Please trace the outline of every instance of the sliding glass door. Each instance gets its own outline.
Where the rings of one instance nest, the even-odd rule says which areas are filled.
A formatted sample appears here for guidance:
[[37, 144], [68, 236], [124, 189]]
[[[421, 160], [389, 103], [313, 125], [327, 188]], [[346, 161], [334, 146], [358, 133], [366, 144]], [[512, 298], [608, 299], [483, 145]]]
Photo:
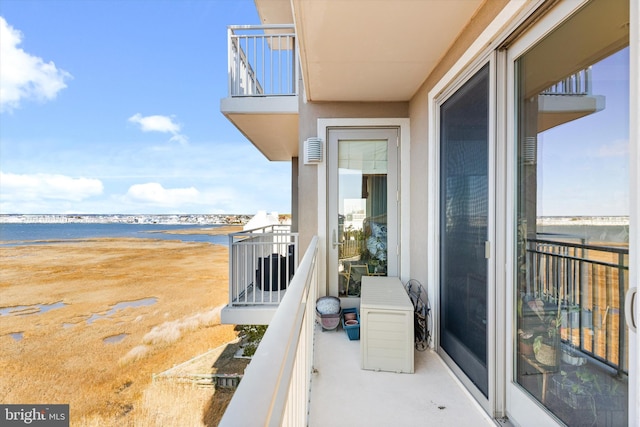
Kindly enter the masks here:
[[451, 364], [460, 369], [486, 399], [489, 392], [488, 357], [488, 265], [487, 254], [489, 235], [489, 140], [490, 68], [488, 63], [440, 105], [440, 205], [439, 292], [440, 297], [439, 350]]
[[[629, 424], [630, 344], [631, 337], [625, 317], [625, 295], [629, 287], [630, 208], [629, 105], [629, 2], [625, 0], [594, 0], [575, 10], [558, 26], [566, 2], [510, 48], [508, 64], [512, 67], [514, 110], [515, 197], [513, 293], [515, 333], [513, 339], [513, 384], [510, 388], [511, 407], [521, 419], [539, 418], [541, 424], [554, 422], [553, 416], [569, 426], [625, 426]], [[539, 415], [540, 407], [554, 416]], [[525, 399], [535, 401], [538, 405], [526, 405]]]

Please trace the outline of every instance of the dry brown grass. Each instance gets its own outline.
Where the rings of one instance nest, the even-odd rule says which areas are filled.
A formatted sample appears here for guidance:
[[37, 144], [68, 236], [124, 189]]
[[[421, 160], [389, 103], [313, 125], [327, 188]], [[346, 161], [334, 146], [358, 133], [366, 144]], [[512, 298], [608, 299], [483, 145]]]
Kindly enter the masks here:
[[[223, 394], [199, 389], [190, 390], [151, 383], [151, 376], [237, 337], [232, 326], [219, 325], [218, 309], [227, 302], [228, 270], [228, 251], [225, 247], [199, 243], [137, 239], [98, 239], [90, 241], [0, 248], [0, 307], [64, 302], [67, 306], [40, 314], [2, 316], [0, 323], [0, 403], [70, 403], [71, 425], [207, 425], [212, 402], [216, 403]], [[154, 305], [126, 308], [89, 324], [86, 320], [96, 313], [105, 314], [118, 302], [139, 300], [150, 297], [158, 298]], [[105, 344], [103, 338], [126, 333], [126, 338], [117, 343]], [[189, 416], [185, 422], [173, 421], [173, 411]], [[9, 334], [22, 331], [23, 339], [17, 342]]]
[[106, 425], [111, 425], [137, 427], [141, 426], [152, 427], [159, 427], [176, 426], [183, 427], [200, 426], [213, 427], [217, 426], [234, 392], [227, 390], [217, 390], [195, 386], [196, 385], [163, 381], [158, 381], [148, 386], [139, 402], [126, 417], [108, 417], [97, 415], [86, 417], [81, 420], [82, 427], [102, 427]]

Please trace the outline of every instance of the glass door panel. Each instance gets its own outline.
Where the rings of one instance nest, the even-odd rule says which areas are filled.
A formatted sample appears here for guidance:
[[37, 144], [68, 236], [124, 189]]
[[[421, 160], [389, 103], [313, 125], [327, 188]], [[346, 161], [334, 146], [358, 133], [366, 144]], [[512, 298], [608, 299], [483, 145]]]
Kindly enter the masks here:
[[329, 199], [331, 240], [329, 267], [332, 275], [337, 282], [338, 296], [343, 297], [359, 297], [362, 277], [368, 275], [398, 274], [397, 233], [397, 139], [398, 133], [397, 129], [337, 129], [330, 131], [329, 146], [332, 162], [335, 166], [331, 168], [329, 180]]
[[517, 328], [514, 378], [521, 388], [567, 425], [621, 426], [628, 424], [629, 332], [624, 320], [624, 297], [629, 285], [629, 66], [628, 27], [622, 26], [594, 32], [592, 24], [604, 21], [628, 20], [628, 1], [597, 0], [589, 3], [569, 20], [550, 33], [516, 61], [517, 161], [516, 321]]
[[338, 268], [340, 284], [338, 293], [342, 296], [359, 296], [362, 275], [387, 275], [387, 200], [388, 144], [386, 140], [338, 140], [338, 240], [340, 244], [338, 259]]
[[488, 269], [485, 251], [488, 234], [489, 180], [488, 167], [489, 133], [489, 66], [488, 64], [441, 105], [440, 171], [440, 348], [449, 356], [484, 395], [488, 396], [487, 345], [487, 279]]

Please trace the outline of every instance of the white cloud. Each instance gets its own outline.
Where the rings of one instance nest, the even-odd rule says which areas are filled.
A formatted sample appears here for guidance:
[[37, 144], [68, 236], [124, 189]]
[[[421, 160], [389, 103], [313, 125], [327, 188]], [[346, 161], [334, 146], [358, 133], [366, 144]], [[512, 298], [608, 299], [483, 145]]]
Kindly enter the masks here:
[[602, 158], [605, 157], [623, 157], [628, 155], [629, 149], [629, 140], [617, 140], [612, 142], [605, 144], [599, 147], [596, 157]]
[[170, 142], [177, 142], [182, 145], [186, 145], [188, 142], [188, 138], [184, 135], [180, 133], [181, 125], [175, 122], [172, 117], [159, 115], [143, 116], [139, 113], [137, 113], [128, 119], [129, 122], [138, 124], [143, 132], [153, 132], [170, 133], [174, 136], [170, 137]]
[[165, 133], [171, 133], [175, 134], [179, 132], [181, 128], [181, 126], [173, 121], [171, 117], [159, 115], [155, 115], [143, 117], [139, 112], [128, 119], [130, 122], [138, 124], [143, 132], [151, 132], [153, 131]]
[[180, 144], [181, 145], [186, 145], [188, 142], [188, 138], [184, 135], [180, 134], [176, 134], [172, 136], [169, 141], [172, 142], [176, 142]]
[[0, 16], [0, 112], [9, 111], [19, 107], [22, 100], [33, 99], [43, 101], [54, 99], [59, 91], [67, 87], [65, 80], [72, 77], [68, 72], [57, 68], [52, 61], [45, 63], [42, 58], [29, 54], [17, 46], [22, 42], [22, 34], [8, 24], [4, 18]]
[[93, 196], [101, 195], [103, 191], [103, 185], [100, 180], [81, 177], [77, 178], [56, 174], [17, 174], [0, 172], [0, 198], [4, 201], [10, 200], [14, 201], [25, 200], [32, 201], [46, 199], [72, 201], [78, 202]]
[[131, 185], [124, 198], [129, 202], [151, 204], [163, 206], [177, 206], [184, 204], [197, 202], [200, 194], [198, 190], [193, 187], [185, 188], [165, 189], [160, 183], [147, 183], [141, 184]]

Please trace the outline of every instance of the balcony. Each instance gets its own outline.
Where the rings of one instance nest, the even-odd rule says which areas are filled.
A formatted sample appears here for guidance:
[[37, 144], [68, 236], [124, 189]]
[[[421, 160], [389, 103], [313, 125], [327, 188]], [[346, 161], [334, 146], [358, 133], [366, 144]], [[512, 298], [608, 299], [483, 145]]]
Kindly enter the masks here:
[[221, 100], [220, 110], [270, 161], [289, 161], [298, 155], [298, 66], [295, 31], [293, 25], [265, 25], [261, 26], [228, 26], [228, 96]]
[[342, 330], [322, 331], [315, 321], [315, 302], [318, 296], [318, 277], [317, 270], [318, 238], [314, 237], [301, 262], [259, 347], [221, 421], [220, 426], [258, 425], [309, 426], [342, 425], [419, 425], [430, 419], [434, 425], [494, 425], [491, 421], [456, 380], [438, 356], [430, 350], [416, 353], [415, 374], [401, 374], [360, 370], [360, 341], [350, 341]]
[[222, 323], [229, 324], [268, 324], [282, 300], [293, 277], [298, 263], [298, 233], [292, 233], [289, 225], [271, 225], [265, 227], [229, 234], [229, 302], [222, 312]]
[[[434, 352], [430, 349], [415, 352], [415, 374], [366, 371], [360, 368], [360, 341], [350, 341], [342, 330], [324, 331], [316, 324], [315, 302], [319, 295], [317, 266], [318, 238], [314, 236], [284, 294], [279, 296], [279, 307], [219, 426], [255, 425], [312, 426], [337, 425], [403, 425], [420, 424], [429, 419], [434, 425], [495, 425]], [[558, 241], [556, 236], [539, 235], [527, 242], [526, 255], [533, 267], [527, 273], [525, 293], [555, 304], [561, 317], [561, 346], [572, 349], [574, 357], [582, 358], [581, 366], [604, 378], [623, 384], [628, 373], [628, 361], [622, 355], [626, 339], [619, 300], [628, 284], [628, 248]], [[556, 373], [547, 381], [539, 381], [546, 374], [533, 370], [527, 370], [525, 388], [534, 396], [552, 394]], [[237, 238], [236, 246], [241, 248], [244, 241], [247, 249], [232, 249], [249, 254], [269, 253], [274, 242], [273, 233], [265, 233], [273, 236], [263, 242], [269, 250], [249, 249], [258, 236]], [[283, 237], [281, 251], [292, 242]], [[538, 390], [544, 383], [550, 390]]]
[[605, 108], [605, 97], [601, 95], [592, 95], [592, 88], [591, 67], [579, 71], [563, 79], [541, 92], [538, 97], [538, 108], [539, 112], [538, 125], [538, 132], [542, 132], [554, 127], [570, 121], [575, 120], [602, 110]]

